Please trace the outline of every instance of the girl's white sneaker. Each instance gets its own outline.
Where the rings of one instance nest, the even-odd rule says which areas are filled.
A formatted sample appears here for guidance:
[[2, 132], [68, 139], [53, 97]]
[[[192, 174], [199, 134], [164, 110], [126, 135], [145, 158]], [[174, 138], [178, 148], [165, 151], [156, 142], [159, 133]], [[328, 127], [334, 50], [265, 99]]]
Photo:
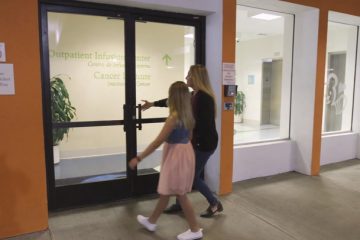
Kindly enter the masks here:
[[148, 221], [148, 217], [145, 217], [141, 215], [137, 215], [137, 221], [149, 231], [154, 232], [156, 230], [157, 224], [153, 224]]
[[178, 240], [192, 240], [199, 239], [203, 237], [202, 229], [198, 229], [200, 230], [196, 232], [193, 232], [189, 229], [183, 233], [179, 234], [177, 237]]

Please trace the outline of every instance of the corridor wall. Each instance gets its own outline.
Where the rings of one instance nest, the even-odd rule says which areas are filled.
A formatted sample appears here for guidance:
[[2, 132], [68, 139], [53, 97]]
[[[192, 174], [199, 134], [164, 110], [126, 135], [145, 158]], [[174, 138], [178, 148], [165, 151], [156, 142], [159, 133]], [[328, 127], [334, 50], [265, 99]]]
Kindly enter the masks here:
[[[310, 6], [320, 9], [318, 48], [316, 86], [316, 95], [314, 104], [315, 108], [314, 119], [314, 123], [312, 159], [312, 174], [315, 175], [319, 174], [320, 169], [320, 165], [342, 161], [354, 158], [359, 158], [359, 119], [360, 108], [359, 91], [359, 84], [360, 80], [359, 69], [360, 68], [359, 61], [357, 61], [357, 65], [355, 85], [355, 92], [353, 114], [353, 125], [351, 133], [323, 136], [322, 133], [322, 122], [323, 118], [322, 113], [324, 94], [324, 83], [326, 68], [326, 56], [327, 36], [329, 15], [331, 17], [330, 11], [337, 12], [341, 14], [352, 15], [352, 24], [359, 25], [360, 9], [360, 2], [355, 0], [340, 1], [332, 0], [321, 0], [317, 1], [305, 0], [288, 0], [288, 2]], [[345, 18], [349, 18], [349, 16], [345, 16]]]
[[[355, 105], [354, 110], [353, 133], [340, 136], [333, 135], [331, 140], [322, 137], [322, 114], [324, 91], [328, 14], [330, 10], [360, 16], [360, 3], [356, 1], [329, 1], [325, 0], [317, 1], [296, 0], [284, 1], [260, 1], [238, 0], [237, 4], [275, 11], [291, 13], [295, 14], [294, 58], [293, 63], [291, 120], [290, 129], [290, 139], [282, 141], [234, 146], [234, 161], [233, 178], [234, 182], [246, 179], [270, 175], [293, 170], [310, 175], [318, 175], [320, 170], [321, 146], [325, 149], [324, 153], [329, 153], [333, 158], [326, 158], [330, 161], [342, 161], [359, 156], [359, 128], [358, 124], [359, 96], [355, 94]], [[337, 145], [345, 140], [346, 146], [342, 149], [330, 147], [334, 144]], [[277, 151], [278, 148], [285, 149], [285, 151]], [[256, 2], [262, 2], [261, 6]], [[269, 148], [269, 144], [274, 146]]]

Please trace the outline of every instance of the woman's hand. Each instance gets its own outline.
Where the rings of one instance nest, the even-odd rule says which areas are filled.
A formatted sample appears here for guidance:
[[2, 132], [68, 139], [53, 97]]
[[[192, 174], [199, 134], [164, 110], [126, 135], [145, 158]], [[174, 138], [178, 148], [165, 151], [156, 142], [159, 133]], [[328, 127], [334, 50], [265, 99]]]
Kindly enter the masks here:
[[140, 100], [145, 103], [142, 105], [141, 106], [141, 110], [145, 111], [146, 110], [155, 105], [154, 104], [153, 102], [150, 102], [146, 100]]
[[139, 162], [139, 157], [136, 157], [132, 158], [129, 162], [129, 166], [133, 171], [138, 164]]

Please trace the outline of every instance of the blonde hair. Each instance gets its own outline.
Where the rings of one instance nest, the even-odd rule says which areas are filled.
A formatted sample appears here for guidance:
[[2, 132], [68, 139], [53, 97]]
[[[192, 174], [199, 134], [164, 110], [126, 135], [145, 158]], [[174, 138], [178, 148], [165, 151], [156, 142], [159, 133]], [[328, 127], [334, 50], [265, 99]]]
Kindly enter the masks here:
[[169, 89], [169, 95], [168, 102], [170, 113], [176, 116], [178, 121], [183, 124], [183, 126], [187, 129], [191, 131], [194, 128], [195, 122], [192, 112], [191, 101], [191, 95], [187, 86], [184, 82], [178, 81], [172, 84]]
[[206, 93], [210, 96], [211, 96], [214, 102], [214, 112], [216, 117], [216, 100], [214, 92], [210, 83], [210, 82], [207, 70], [205, 66], [200, 64], [195, 64], [197, 65], [192, 65], [189, 70], [192, 79], [192, 83], [196, 89], [200, 90]]

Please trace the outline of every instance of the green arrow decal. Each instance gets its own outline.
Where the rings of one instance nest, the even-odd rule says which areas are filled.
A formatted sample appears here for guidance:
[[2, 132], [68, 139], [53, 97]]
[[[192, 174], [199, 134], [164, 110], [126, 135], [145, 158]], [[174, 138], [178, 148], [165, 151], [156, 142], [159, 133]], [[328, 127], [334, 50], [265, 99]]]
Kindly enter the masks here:
[[169, 62], [173, 59], [167, 54], [165, 54], [162, 58], [162, 60], [166, 63], [164, 64], [169, 65]]

